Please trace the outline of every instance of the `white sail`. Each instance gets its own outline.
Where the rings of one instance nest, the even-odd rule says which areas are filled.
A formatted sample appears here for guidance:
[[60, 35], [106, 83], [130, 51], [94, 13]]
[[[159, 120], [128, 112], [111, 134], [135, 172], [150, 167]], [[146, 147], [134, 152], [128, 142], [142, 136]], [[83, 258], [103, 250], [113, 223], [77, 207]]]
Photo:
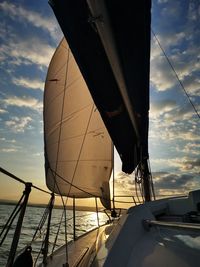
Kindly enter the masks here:
[[104, 202], [110, 199], [109, 186], [109, 182], [112, 166], [112, 143], [107, 131], [98, 111], [95, 106], [86, 84], [76, 63], [65, 39], [63, 39], [57, 49], [50, 64], [46, 80], [44, 98], [44, 128], [45, 150], [46, 178], [47, 185], [50, 190], [61, 195], [80, 198], [96, 196], [103, 198]]

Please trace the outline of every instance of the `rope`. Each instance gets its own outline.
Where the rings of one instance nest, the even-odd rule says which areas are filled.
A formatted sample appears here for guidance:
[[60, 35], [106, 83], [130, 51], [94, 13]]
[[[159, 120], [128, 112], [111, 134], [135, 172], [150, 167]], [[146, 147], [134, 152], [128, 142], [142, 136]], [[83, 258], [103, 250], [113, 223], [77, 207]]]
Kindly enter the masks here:
[[151, 169], [151, 167], [149, 159], [148, 160], [147, 162], [149, 170], [150, 182], [152, 194], [154, 200], [156, 200], [154, 187], [152, 174]]
[[111, 151], [112, 155], [111, 158], [112, 158], [113, 172], [113, 178], [112, 176], [113, 180], [113, 200], [112, 198], [113, 206], [113, 212], [115, 209], [115, 182], [114, 171], [115, 167], [114, 162], [114, 147], [112, 143], [111, 144], [112, 147], [111, 148], [112, 153]]
[[180, 79], [174, 67], [166, 53], [159, 40], [154, 31], [151, 29], [152, 32], [160, 48], [166, 59], [168, 63], [175, 75], [175, 76], [179, 83], [181, 87], [189, 101], [194, 110], [200, 120], [200, 115], [197, 110], [197, 109], [191, 99], [184, 86], [182, 81]]
[[50, 228], [51, 222], [52, 210], [53, 208], [55, 197], [53, 193], [52, 193], [50, 201], [49, 210], [48, 218], [47, 227], [45, 239], [44, 243], [43, 254], [43, 262], [45, 266], [47, 262], [47, 259], [48, 252], [49, 242]]
[[[65, 267], [69, 267], [68, 258], [69, 257], [68, 254], [67, 236], [68, 236], [67, 233], [68, 235], [67, 230], [67, 219], [66, 210], [66, 206], [64, 205], [64, 201], [62, 195], [61, 197], [63, 205], [64, 213], [64, 217], [65, 221], [63, 222], [65, 222], [64, 227], [65, 225], [65, 240], [66, 254], [65, 253], [66, 257], [66, 262]], [[66, 200], [66, 204], [67, 202], [68, 197]]]
[[[34, 234], [32, 239], [31, 244], [39, 237], [37, 237], [37, 233], [39, 230], [41, 234], [41, 231], [45, 223], [47, 218], [50, 211], [50, 207], [52, 203], [52, 195], [50, 200], [45, 210], [38, 226]], [[39, 253], [37, 255], [36, 259], [34, 263], [34, 266], [36, 266], [36, 264], [43, 249], [45, 243], [45, 239], [43, 239], [42, 244], [40, 248]], [[46, 230], [46, 229], [42, 232], [44, 233]]]
[[[54, 171], [50, 168], [50, 171], [51, 169], [52, 173], [55, 173], [57, 177], [58, 177], [62, 180], [68, 184], [84, 193], [88, 194], [88, 196], [92, 197], [96, 198], [94, 197], [100, 197], [96, 195], [88, 192], [73, 184], [66, 180], [60, 175]], [[115, 203], [132, 203], [134, 202], [120, 201], [115, 200]], [[102, 196], [103, 199], [108, 200], [108, 199], [104, 197], [104, 199]], [[141, 203], [140, 199], [139, 201], [138, 199], [138, 203]], [[126, 197], [125, 195], [124, 197]]]
[[92, 106], [90, 115], [88, 121], [87, 125], [83, 139], [80, 149], [78, 157], [74, 171], [71, 183], [70, 182], [70, 187], [69, 189], [67, 198], [68, 198], [71, 190], [71, 186], [73, 185], [73, 182], [75, 175], [78, 165], [79, 160], [80, 158], [84, 143], [88, 130], [92, 116], [94, 108], [94, 103]]
[[99, 218], [98, 209], [97, 198], [95, 197], [96, 213], [97, 215], [97, 223], [98, 227], [100, 227]]
[[[19, 178], [13, 174], [9, 172], [1, 167], [0, 168], [0, 172], [2, 172], [4, 174], [17, 181], [24, 184], [25, 185], [28, 183], [26, 182], [20, 178]], [[31, 187], [36, 189], [42, 192], [49, 194], [51, 194], [51, 193], [36, 186], [32, 184], [31, 183]]]
[[[53, 254], [54, 250], [56, 246], [58, 237], [60, 230], [61, 225], [62, 223], [64, 212], [64, 210], [63, 210], [60, 221], [58, 225], [58, 227], [55, 239], [53, 245], [51, 254]], [[68, 219], [69, 220], [72, 218]], [[52, 226], [54, 226], [53, 224]]]
[[11, 227], [13, 222], [20, 210], [21, 210], [22, 206], [20, 206], [21, 203], [23, 198], [24, 198], [25, 193], [23, 191], [23, 194], [20, 199], [16, 206], [15, 207], [9, 218], [3, 228], [0, 235], [0, 238], [5, 230], [6, 230], [6, 231], [0, 243], [0, 247], [2, 245]]
[[73, 238], [75, 242], [76, 238], [76, 221], [75, 208], [76, 208], [75, 201], [75, 197], [73, 197]]
[[59, 191], [59, 192], [61, 199], [63, 207], [64, 213], [65, 225], [64, 223], [65, 227], [65, 239], [66, 255], [66, 264], [65, 264], [66, 266], [64, 267], [68, 267], [69, 266], [68, 259], [68, 249], [67, 242], [68, 244], [67, 239], [67, 224], [66, 209], [66, 205], [68, 200], [68, 196], [66, 199], [66, 201], [64, 204], [64, 200], [59, 188], [57, 184], [57, 180], [56, 180], [54, 175], [53, 174], [56, 174], [57, 177], [56, 171], [55, 173], [49, 166], [49, 168], [52, 173], [53, 177], [54, 177], [54, 181], [58, 191]]
[[24, 199], [22, 204], [21, 205], [21, 211], [19, 215], [17, 224], [15, 229], [15, 233], [14, 234], [12, 243], [6, 267], [8, 267], [12, 266], [15, 256], [18, 243], [20, 237], [21, 229], [26, 208], [28, 201], [29, 195], [31, 191], [31, 185], [30, 183], [26, 183], [26, 187], [24, 191]]

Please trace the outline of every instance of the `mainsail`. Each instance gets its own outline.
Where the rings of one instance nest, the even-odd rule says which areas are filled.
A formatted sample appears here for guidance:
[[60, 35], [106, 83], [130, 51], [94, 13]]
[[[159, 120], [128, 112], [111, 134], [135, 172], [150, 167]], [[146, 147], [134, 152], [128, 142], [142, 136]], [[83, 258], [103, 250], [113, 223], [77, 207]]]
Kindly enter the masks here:
[[100, 197], [104, 205], [109, 207], [110, 203], [109, 180], [111, 175], [113, 152], [112, 143], [104, 124], [88, 90], [87, 86], [83, 78], [65, 39], [63, 39], [57, 49], [50, 63], [46, 80], [44, 98], [44, 130], [46, 182], [48, 187], [52, 192], [71, 197], [82, 198], [95, 196]]
[[148, 158], [148, 122], [149, 100], [149, 72], [150, 50], [150, 18], [151, 0], [131, 1], [102, 0], [100, 1], [93, 0], [75, 1], [65, 0], [49, 0], [51, 5], [67, 41], [90, 91], [96, 105], [108, 130], [114, 144], [122, 160], [122, 170], [127, 173], [132, 173], [136, 166]]

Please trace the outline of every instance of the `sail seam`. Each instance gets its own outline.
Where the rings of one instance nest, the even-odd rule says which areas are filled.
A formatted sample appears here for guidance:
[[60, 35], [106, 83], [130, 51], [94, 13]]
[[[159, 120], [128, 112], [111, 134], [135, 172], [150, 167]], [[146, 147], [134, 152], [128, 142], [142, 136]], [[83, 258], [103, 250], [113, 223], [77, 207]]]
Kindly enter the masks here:
[[79, 153], [78, 157], [74, 171], [72, 179], [70, 185], [67, 197], [67, 199], [69, 195], [71, 190], [71, 186], [73, 183], [73, 182], [75, 175], [78, 165], [81, 154], [84, 144], [85, 139], [87, 135], [88, 130], [92, 116], [94, 108], [95, 105], [93, 104], [90, 115], [88, 121], [87, 126], [85, 131], [85, 135], [84, 135], [83, 139]]
[[[63, 138], [62, 141], [65, 141], [80, 137], [84, 136], [84, 134], [81, 134], [77, 135], [71, 136], [67, 138]], [[92, 134], [93, 134], [97, 131], [101, 130], [102, 129], [106, 129], [103, 127], [99, 127], [101, 128], [96, 128], [96, 129], [87, 133], [87, 135]], [[56, 129], [54, 129], [48, 134], [47, 141], [49, 137], [54, 133]], [[59, 142], [57, 142], [57, 141], [55, 142], [50, 144], [49, 146], [51, 146]]]
[[[61, 133], [62, 127], [62, 120], [64, 112], [64, 108], [65, 104], [64, 106], [65, 101], [66, 87], [68, 76], [69, 59], [69, 57], [70, 51], [68, 47], [67, 63], [66, 64], [66, 74], [65, 81], [64, 92], [62, 105], [61, 120], [59, 131], [58, 141], [58, 145], [56, 159], [56, 166], [55, 171], [57, 172], [58, 163], [58, 159], [60, 148]], [[54, 180], [53, 193], [55, 189], [56, 177], [54, 177]], [[57, 186], [58, 188], [58, 185]]]

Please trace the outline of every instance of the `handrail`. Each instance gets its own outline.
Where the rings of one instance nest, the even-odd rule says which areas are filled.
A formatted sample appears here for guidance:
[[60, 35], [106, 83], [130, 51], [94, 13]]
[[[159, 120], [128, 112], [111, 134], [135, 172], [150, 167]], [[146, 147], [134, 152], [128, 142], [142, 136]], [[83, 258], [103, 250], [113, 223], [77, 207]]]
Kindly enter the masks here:
[[162, 227], [175, 228], [185, 230], [200, 230], [200, 224], [189, 223], [173, 222], [158, 221], [154, 220], [143, 220], [142, 223], [144, 227], [147, 231], [149, 231], [151, 227], [158, 226]]

